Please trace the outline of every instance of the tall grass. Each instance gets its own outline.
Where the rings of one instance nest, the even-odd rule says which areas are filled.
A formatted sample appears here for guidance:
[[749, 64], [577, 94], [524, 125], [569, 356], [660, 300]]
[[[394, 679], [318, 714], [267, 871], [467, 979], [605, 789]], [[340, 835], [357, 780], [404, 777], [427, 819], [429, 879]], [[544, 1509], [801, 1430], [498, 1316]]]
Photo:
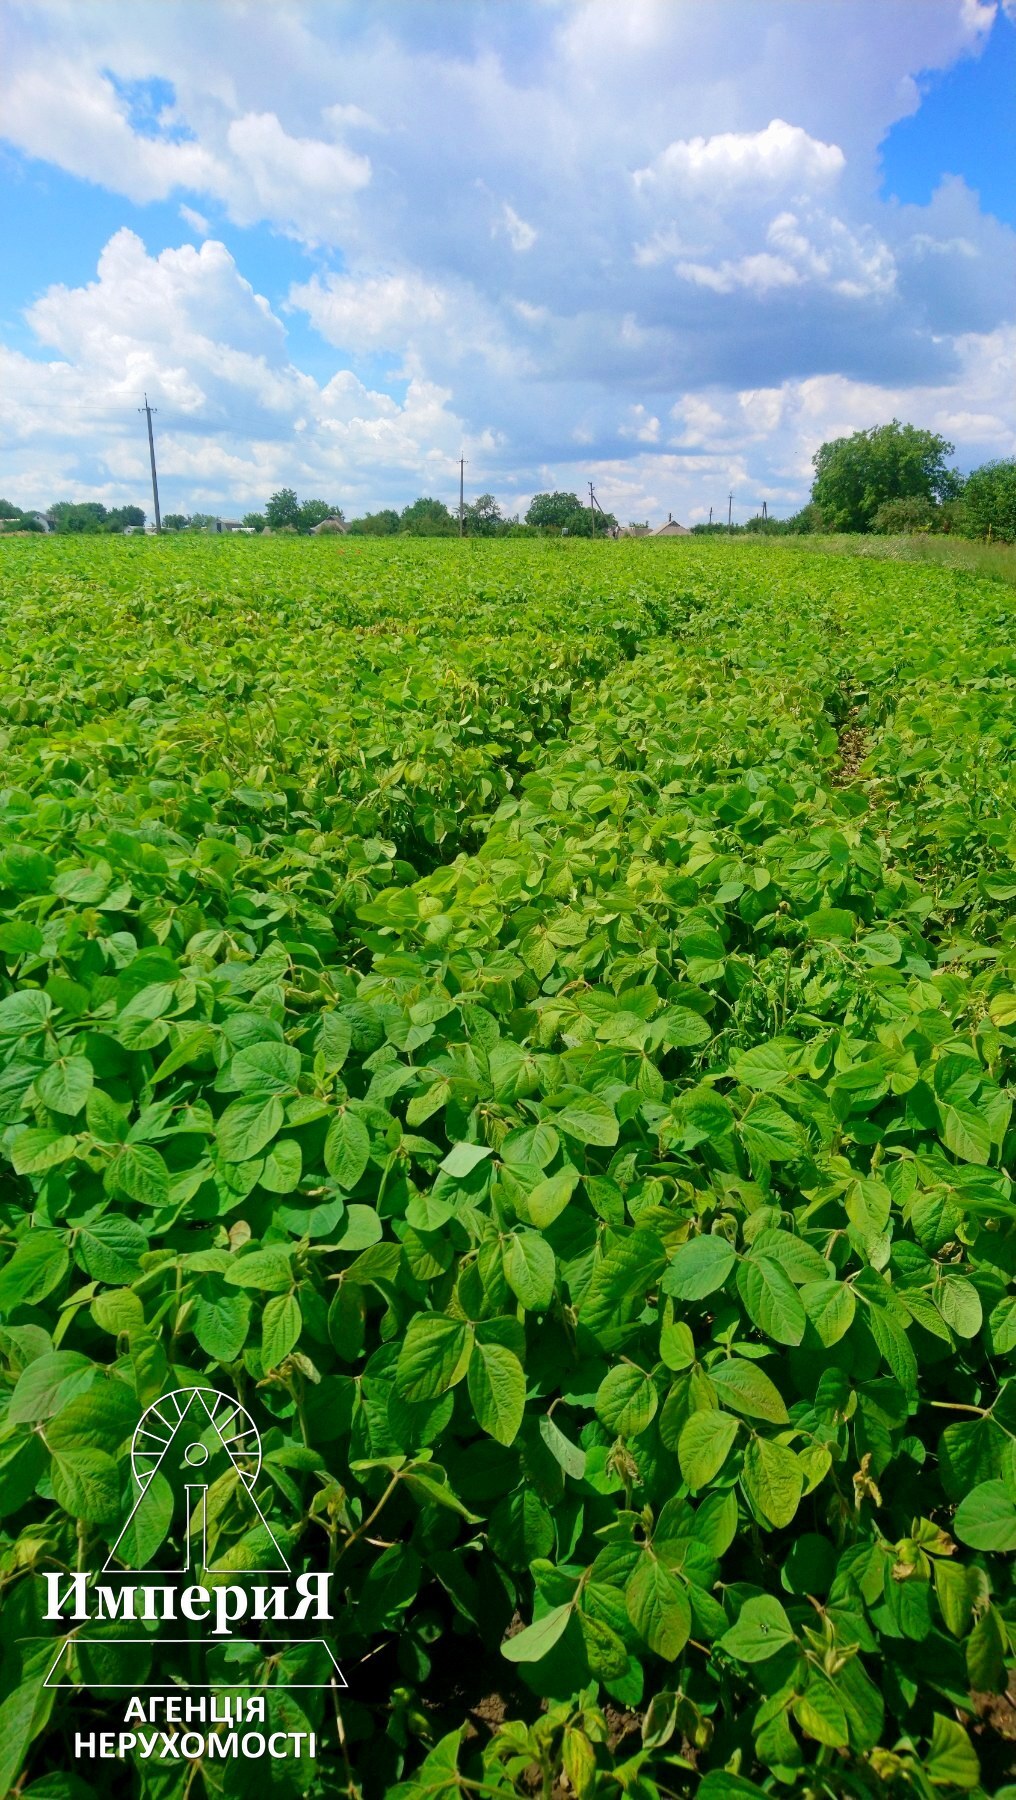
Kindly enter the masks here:
[[853, 534], [838, 534], [825, 536], [773, 537], [767, 540], [776, 546], [791, 545], [819, 552], [913, 562], [921, 562], [966, 569], [1016, 586], [1016, 546], [982, 542], [951, 536], [922, 534], [885, 536]]

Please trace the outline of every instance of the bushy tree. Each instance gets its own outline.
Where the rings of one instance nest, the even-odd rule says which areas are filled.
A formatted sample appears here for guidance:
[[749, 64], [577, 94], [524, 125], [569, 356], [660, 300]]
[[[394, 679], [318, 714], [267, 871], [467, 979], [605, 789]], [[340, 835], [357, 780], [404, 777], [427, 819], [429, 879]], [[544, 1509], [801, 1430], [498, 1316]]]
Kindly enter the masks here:
[[455, 533], [459, 527], [443, 501], [429, 497], [421, 497], [404, 508], [400, 516], [399, 527], [401, 532], [419, 536], [449, 536]]
[[21, 509], [6, 499], [0, 498], [0, 520], [14, 520], [20, 518], [22, 515]]
[[922, 532], [927, 533], [935, 527], [939, 509], [929, 500], [921, 495], [882, 502], [872, 520], [871, 529], [878, 534], [892, 535]]
[[300, 504], [298, 523], [300, 530], [308, 531], [331, 516], [342, 520], [343, 516], [341, 508], [327, 503], [319, 499], [310, 499]]
[[464, 526], [467, 533], [472, 536], [495, 536], [502, 530], [505, 522], [496, 498], [491, 494], [484, 494], [464, 507]]
[[897, 421], [824, 443], [812, 460], [816, 471], [811, 498], [821, 508], [828, 529], [835, 531], [869, 531], [880, 506], [892, 500], [923, 498], [930, 503], [955, 497], [962, 483], [957, 472], [947, 467], [945, 459], [953, 453], [954, 446], [939, 435]]
[[287, 487], [272, 494], [265, 507], [266, 524], [273, 530], [278, 530], [289, 524], [298, 530], [301, 522], [300, 513], [300, 506], [295, 490]]
[[[593, 528], [588, 505], [582, 503], [574, 493], [556, 491], [535, 495], [526, 514], [526, 523], [551, 531], [567, 532], [571, 536], [592, 536]], [[613, 514], [597, 512], [595, 531], [598, 536], [616, 527], [617, 521]]]
[[542, 493], [535, 495], [525, 515], [525, 523], [535, 526], [561, 530], [569, 527], [575, 513], [582, 510], [577, 496], [573, 493], [556, 491], [552, 493]]
[[47, 516], [58, 533], [91, 534], [102, 532], [107, 516], [106, 506], [98, 502], [73, 503], [69, 502], [58, 502], [48, 509]]
[[186, 529], [191, 522], [187, 515], [173, 513], [162, 516], [163, 531], [178, 531]]
[[128, 505], [123, 507], [110, 510], [107, 514], [104, 523], [104, 530], [111, 532], [122, 532], [127, 526], [144, 527], [146, 516], [144, 510], [134, 505]]
[[1009, 543], [1016, 542], [1016, 459], [990, 461], [972, 472], [965, 485], [963, 493], [965, 529], [972, 535], [990, 537]]
[[398, 512], [390, 507], [372, 514], [368, 513], [357, 519], [352, 520], [349, 525], [349, 535], [388, 536], [397, 534], [401, 525]]
[[267, 522], [264, 513], [250, 512], [243, 516], [242, 523], [244, 526], [250, 528], [259, 533], [264, 530]]
[[190, 528], [194, 530], [207, 529], [216, 525], [218, 516], [207, 513], [197, 512], [190, 517]]

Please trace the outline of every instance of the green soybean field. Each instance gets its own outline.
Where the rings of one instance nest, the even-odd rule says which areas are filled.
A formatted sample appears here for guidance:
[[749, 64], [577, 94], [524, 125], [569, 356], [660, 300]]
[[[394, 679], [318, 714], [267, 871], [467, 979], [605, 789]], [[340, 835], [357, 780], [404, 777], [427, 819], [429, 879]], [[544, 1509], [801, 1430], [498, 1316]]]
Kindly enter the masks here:
[[[217, 1800], [217, 1796], [694, 1800], [1015, 1796], [1016, 1422], [1012, 1085], [1016, 1066], [1016, 641], [1012, 590], [967, 571], [718, 542], [38, 539], [0, 545], [0, 1788], [26, 1800]], [[298, 1640], [274, 1651], [254, 1631], [199, 1652], [152, 1622], [52, 1620], [45, 1579], [115, 1566], [134, 1496], [131, 1444], [142, 1414], [164, 1394], [194, 1387], [234, 1397], [261, 1434], [260, 1507], [293, 1572], [329, 1571], [334, 1619], [322, 1628], [346, 1687]], [[253, 1685], [317, 1753], [274, 1763], [177, 1754], [75, 1761], [73, 1736], [123, 1719], [104, 1687], [123, 1640], [136, 1683]], [[232, 1469], [207, 1491], [207, 1582], [237, 1582], [263, 1551]], [[165, 1480], [131, 1548], [135, 1563], [179, 1566], [183, 1525]]]

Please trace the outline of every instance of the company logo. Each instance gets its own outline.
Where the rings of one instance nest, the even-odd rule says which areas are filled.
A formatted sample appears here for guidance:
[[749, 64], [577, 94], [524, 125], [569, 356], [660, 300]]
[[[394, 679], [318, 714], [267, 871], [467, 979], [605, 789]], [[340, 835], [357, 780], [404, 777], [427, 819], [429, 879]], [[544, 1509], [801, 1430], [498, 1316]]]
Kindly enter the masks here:
[[[136, 1497], [99, 1573], [46, 1574], [46, 1620], [70, 1625], [45, 1680], [52, 1687], [68, 1676], [79, 1682], [86, 1665], [88, 1690], [133, 1690], [125, 1722], [190, 1719], [237, 1722], [264, 1721], [268, 1659], [286, 1659], [285, 1690], [348, 1686], [326, 1638], [305, 1633], [306, 1624], [332, 1621], [328, 1573], [295, 1574], [255, 1494], [263, 1462], [260, 1435], [246, 1408], [222, 1392], [193, 1386], [167, 1394], [146, 1410], [135, 1431], [130, 1454]], [[81, 1754], [120, 1755], [137, 1743], [132, 1734], [100, 1733], [84, 1739]], [[226, 1537], [224, 1562], [208, 1561], [212, 1534]], [[190, 1697], [226, 1689], [231, 1697], [216, 1704]], [[141, 1701], [139, 1693], [172, 1689], [171, 1699]], [[268, 1748], [258, 1751], [237, 1747], [236, 1755], [289, 1754]], [[145, 1628], [136, 1636], [121, 1636], [122, 1625], [134, 1622]], [[158, 1734], [160, 1754], [173, 1754], [164, 1731]], [[305, 1628], [278, 1635], [279, 1625]], [[208, 1635], [192, 1635], [195, 1623]], [[89, 1634], [89, 1623], [105, 1628]]]

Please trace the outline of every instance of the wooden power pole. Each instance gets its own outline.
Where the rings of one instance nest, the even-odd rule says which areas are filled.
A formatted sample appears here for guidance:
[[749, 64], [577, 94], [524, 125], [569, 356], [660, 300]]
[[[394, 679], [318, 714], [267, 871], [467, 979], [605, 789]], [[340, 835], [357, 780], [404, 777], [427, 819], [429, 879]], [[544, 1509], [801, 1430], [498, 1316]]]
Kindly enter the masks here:
[[150, 457], [156, 533], [161, 535], [161, 519], [158, 490], [152, 419], [153, 410], [149, 405], [146, 394], [143, 408], [137, 410], [146, 414]]
[[459, 511], [459, 537], [463, 536], [464, 532], [464, 475], [465, 459], [460, 458], [460, 488]]

